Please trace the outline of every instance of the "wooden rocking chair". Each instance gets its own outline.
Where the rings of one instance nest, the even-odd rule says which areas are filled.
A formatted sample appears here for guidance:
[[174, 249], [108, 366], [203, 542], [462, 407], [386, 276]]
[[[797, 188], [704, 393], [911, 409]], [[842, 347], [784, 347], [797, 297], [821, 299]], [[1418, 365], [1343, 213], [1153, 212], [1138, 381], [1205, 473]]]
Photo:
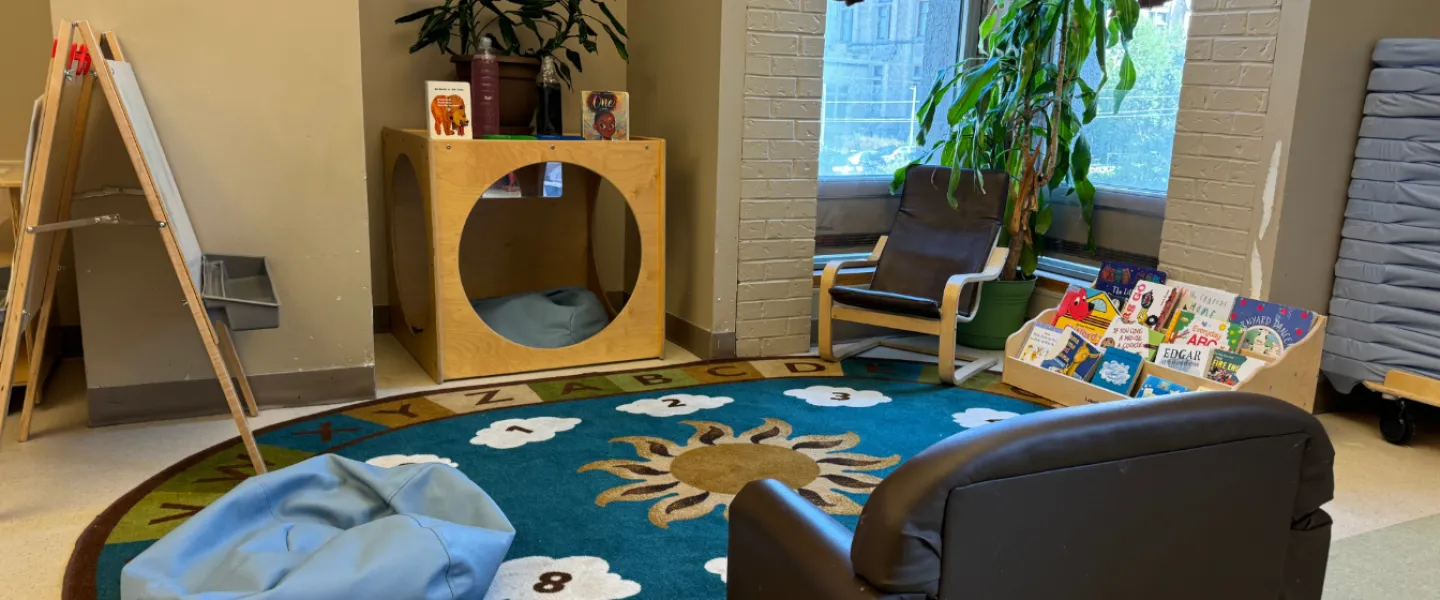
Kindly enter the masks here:
[[[952, 169], [917, 165], [909, 169], [898, 213], [889, 235], [881, 238], [872, 254], [864, 260], [839, 260], [828, 263], [823, 271], [819, 302], [819, 351], [822, 358], [831, 362], [876, 347], [882, 340], [873, 339], [854, 344], [837, 354], [831, 335], [834, 319], [939, 336], [939, 374], [944, 381], [957, 385], [971, 376], [996, 364], [992, 357], [973, 361], [957, 374], [955, 362], [955, 333], [957, 324], [973, 321], [981, 303], [980, 283], [999, 279], [1009, 250], [996, 247], [1003, 224], [1009, 181], [1007, 173], [953, 170], [953, 175], [962, 178], [957, 187], [958, 208], [951, 208], [946, 197]], [[835, 285], [840, 269], [875, 266], [869, 289]], [[977, 184], [976, 176], [983, 178], [983, 188]]]

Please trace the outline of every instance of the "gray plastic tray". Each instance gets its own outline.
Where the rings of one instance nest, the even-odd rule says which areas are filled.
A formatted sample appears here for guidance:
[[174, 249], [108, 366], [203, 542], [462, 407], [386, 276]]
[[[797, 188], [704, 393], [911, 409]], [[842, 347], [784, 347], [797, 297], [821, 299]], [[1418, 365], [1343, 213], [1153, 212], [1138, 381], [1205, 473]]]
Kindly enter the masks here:
[[207, 310], [214, 319], [224, 319], [233, 331], [279, 328], [279, 312], [280, 304], [273, 285], [265, 258], [231, 255], [205, 254], [203, 258], [201, 294]]

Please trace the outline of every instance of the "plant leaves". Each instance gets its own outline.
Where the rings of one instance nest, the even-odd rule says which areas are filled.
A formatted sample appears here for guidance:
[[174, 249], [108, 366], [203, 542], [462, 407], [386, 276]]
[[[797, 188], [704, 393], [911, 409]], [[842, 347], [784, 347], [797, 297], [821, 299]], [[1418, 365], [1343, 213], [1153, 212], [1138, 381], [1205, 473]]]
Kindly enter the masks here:
[[398, 18], [394, 21], [397, 24], [402, 24], [418, 20], [423, 17], [427, 17], [441, 10], [444, 7], [430, 7], [403, 16]]
[[1036, 234], [1045, 235], [1049, 230], [1053, 223], [1053, 210], [1048, 203], [1037, 212], [1035, 218], [1035, 223], [1033, 228]]
[[893, 195], [900, 193], [907, 179], [909, 168], [917, 163], [912, 163], [899, 168], [894, 172], [889, 192]]
[[1038, 268], [1038, 252], [1033, 242], [1023, 245], [1021, 252], [1021, 257], [1019, 263], [1019, 267], [1022, 273], [1027, 277], [1031, 277]]
[[985, 64], [965, 75], [963, 79], [960, 95], [952, 106], [949, 113], [949, 123], [953, 125], [958, 124], [960, 117], [974, 109], [983, 92], [995, 78], [996, 71], [1000, 63], [999, 58], [991, 58]]
[[1085, 135], [1082, 134], [1078, 136], [1073, 149], [1070, 154], [1070, 175], [1073, 181], [1078, 182], [1087, 180], [1092, 162], [1092, 151], [1089, 142]]
[[1134, 63], [1127, 50], [1122, 62], [1120, 76], [1114, 96], [1115, 100], [1114, 112], [1118, 114], [1125, 99], [1128, 95], [1135, 87], [1138, 78], [1138, 74]]
[[629, 58], [628, 52], [626, 45], [609, 25], [602, 23], [602, 27], [610, 38], [621, 58], [628, 62]]
[[1082, 210], [1082, 215], [1087, 227], [1087, 248], [1092, 252], [1096, 252], [1095, 234], [1093, 224], [1094, 203], [1096, 192], [1095, 186], [1087, 179], [1075, 180], [1076, 191]]
[[595, 0], [596, 4], [598, 4], [602, 12], [607, 18], [616, 31], [618, 31], [619, 35], [628, 38], [628, 34], [627, 32], [619, 20], [612, 12], [606, 3], [599, 0]]

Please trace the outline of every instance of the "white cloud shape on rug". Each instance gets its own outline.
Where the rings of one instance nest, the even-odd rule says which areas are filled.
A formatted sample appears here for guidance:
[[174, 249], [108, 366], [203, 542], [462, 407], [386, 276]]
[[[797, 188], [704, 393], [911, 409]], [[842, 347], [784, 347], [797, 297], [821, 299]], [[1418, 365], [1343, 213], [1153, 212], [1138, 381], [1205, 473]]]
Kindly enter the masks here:
[[705, 570], [709, 572], [717, 575], [721, 578], [722, 582], [728, 583], [728, 557], [719, 557], [706, 562], [704, 566]]
[[823, 386], [811, 386], [806, 388], [786, 391], [785, 395], [802, 399], [812, 405], [826, 407], [849, 407], [862, 408], [890, 402], [890, 398], [877, 391], [867, 390], [857, 390], [852, 388]]
[[557, 559], [543, 556], [532, 556], [505, 561], [500, 567], [484, 600], [618, 600], [632, 597], [640, 593], [642, 587], [637, 582], [624, 579], [621, 575], [611, 572], [608, 562], [598, 557], [578, 556]]
[[953, 415], [954, 422], [966, 428], [973, 428], [1018, 416], [1018, 413], [987, 408], [972, 408]]
[[445, 464], [451, 467], [459, 468], [459, 464], [447, 458], [440, 457], [434, 454], [418, 454], [412, 455], [394, 454], [374, 457], [364, 462], [370, 465], [389, 468], [406, 465], [433, 463]]
[[580, 423], [582, 419], [574, 418], [536, 417], [525, 419], [508, 419], [495, 422], [488, 427], [477, 431], [475, 437], [470, 440], [470, 444], [500, 449], [513, 449], [529, 443], [553, 439], [557, 433], [570, 430]]
[[619, 406], [615, 410], [628, 413], [647, 415], [657, 417], [666, 417], [692, 414], [701, 410], [717, 408], [733, 402], [733, 398], [683, 394], [670, 394], [654, 399], [643, 399]]

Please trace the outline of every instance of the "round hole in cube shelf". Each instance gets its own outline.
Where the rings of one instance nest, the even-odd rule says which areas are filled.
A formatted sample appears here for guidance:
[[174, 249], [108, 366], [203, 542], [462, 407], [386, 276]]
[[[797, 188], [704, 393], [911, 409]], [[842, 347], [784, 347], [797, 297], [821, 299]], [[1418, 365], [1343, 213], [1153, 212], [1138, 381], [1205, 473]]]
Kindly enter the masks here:
[[394, 291], [404, 323], [414, 334], [429, 328], [432, 320], [432, 275], [428, 252], [430, 236], [427, 226], [420, 184], [416, 171], [408, 158], [401, 155], [396, 161], [391, 174], [390, 238], [389, 242]]
[[641, 247], [637, 222], [623, 194], [610, 182], [590, 169], [572, 164], [552, 162], [528, 165], [493, 183], [473, 207], [462, 230], [458, 255], [460, 278], [467, 297], [486, 326], [512, 342], [534, 348], [560, 348], [577, 344], [601, 332], [623, 311], [640, 273]]

